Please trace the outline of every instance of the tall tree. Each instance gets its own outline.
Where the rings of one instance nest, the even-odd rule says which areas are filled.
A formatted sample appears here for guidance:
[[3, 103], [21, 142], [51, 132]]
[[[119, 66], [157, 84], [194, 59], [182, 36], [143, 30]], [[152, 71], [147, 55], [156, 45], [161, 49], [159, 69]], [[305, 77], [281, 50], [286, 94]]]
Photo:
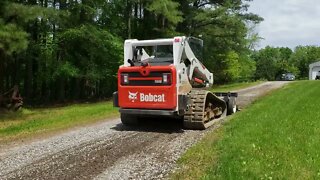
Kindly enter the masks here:
[[175, 2], [171, 0], [154, 0], [148, 5], [147, 10], [148, 10], [154, 13], [158, 22], [158, 27], [154, 29], [160, 32], [165, 36], [166, 35], [170, 35], [176, 32], [175, 27], [178, 23], [182, 22], [182, 12], [178, 10], [179, 4], [178, 2]]
[[[205, 43], [204, 58], [205, 62], [212, 72], [213, 71], [217, 82], [224, 82], [227, 80], [233, 80], [234, 78], [225, 77], [225, 73], [221, 73], [221, 68], [228, 72], [238, 68], [240, 61], [245, 58], [239, 58], [238, 63], [227, 63], [233, 61], [234, 56], [230, 56], [230, 54], [237, 54], [236, 57], [245, 57], [249, 52], [249, 45], [251, 42], [247, 39], [249, 30], [247, 24], [255, 25], [264, 19], [254, 14], [248, 13], [247, 12], [248, 5], [246, 1], [236, 0], [238, 1], [224, 0], [192, 0], [184, 1], [180, 0], [181, 8], [180, 10], [183, 12], [184, 21], [178, 25], [177, 30], [192, 36], [199, 36], [203, 38]], [[240, 72], [242, 67], [240, 65]]]

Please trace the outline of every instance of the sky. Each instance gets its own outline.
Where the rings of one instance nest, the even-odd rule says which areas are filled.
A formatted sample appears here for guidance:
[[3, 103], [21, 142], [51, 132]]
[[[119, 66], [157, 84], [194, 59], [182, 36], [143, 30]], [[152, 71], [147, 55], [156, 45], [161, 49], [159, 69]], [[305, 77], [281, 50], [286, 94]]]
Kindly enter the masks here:
[[249, 12], [257, 14], [264, 18], [264, 21], [257, 26], [256, 30], [259, 34], [265, 40], [261, 40], [259, 48], [263, 48], [268, 45], [276, 47], [286, 47], [293, 48], [299, 45], [320, 45], [320, 0], [253, 0], [250, 4]]

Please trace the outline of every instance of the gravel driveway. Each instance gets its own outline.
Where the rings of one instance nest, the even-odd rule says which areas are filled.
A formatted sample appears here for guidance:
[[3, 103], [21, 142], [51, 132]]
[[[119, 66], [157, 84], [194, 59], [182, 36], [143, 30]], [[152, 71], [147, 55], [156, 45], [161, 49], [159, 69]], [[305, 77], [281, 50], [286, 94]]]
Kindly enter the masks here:
[[[122, 125], [119, 119], [110, 120], [87, 127], [78, 128], [55, 136], [27, 143], [20, 143], [12, 147], [1, 146], [0, 155], [0, 179], [118, 179], [160, 179], [164, 178], [175, 168], [176, 160], [191, 146], [200, 140], [204, 135], [220, 126], [220, 123], [204, 131], [183, 130], [181, 123], [173, 120], [164, 118], [162, 119], [146, 120], [141, 127], [129, 128]], [[265, 94], [286, 84], [288, 82], [267, 82], [256, 86], [238, 91], [239, 93], [238, 103], [241, 109], [245, 107], [257, 98]]]

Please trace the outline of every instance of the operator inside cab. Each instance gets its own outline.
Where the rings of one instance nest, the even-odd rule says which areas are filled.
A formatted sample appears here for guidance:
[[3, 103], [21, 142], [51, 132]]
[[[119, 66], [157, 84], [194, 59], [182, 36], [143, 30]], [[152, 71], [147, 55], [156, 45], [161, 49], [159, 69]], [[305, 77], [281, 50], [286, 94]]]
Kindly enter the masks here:
[[134, 48], [134, 54], [133, 61], [135, 66], [139, 66], [142, 62], [147, 63], [148, 63], [151, 65], [157, 66], [164, 65], [168, 65], [173, 64], [173, 46], [171, 45], [159, 45], [157, 46], [139, 46]]

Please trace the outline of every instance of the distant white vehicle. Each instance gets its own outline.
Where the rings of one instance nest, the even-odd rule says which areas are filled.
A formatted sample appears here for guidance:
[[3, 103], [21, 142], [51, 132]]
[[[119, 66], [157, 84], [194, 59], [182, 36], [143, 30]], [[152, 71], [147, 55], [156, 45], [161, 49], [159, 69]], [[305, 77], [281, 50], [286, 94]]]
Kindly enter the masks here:
[[281, 80], [286, 81], [294, 81], [295, 79], [295, 75], [291, 73], [284, 73], [286, 74], [282, 74], [281, 79]]

